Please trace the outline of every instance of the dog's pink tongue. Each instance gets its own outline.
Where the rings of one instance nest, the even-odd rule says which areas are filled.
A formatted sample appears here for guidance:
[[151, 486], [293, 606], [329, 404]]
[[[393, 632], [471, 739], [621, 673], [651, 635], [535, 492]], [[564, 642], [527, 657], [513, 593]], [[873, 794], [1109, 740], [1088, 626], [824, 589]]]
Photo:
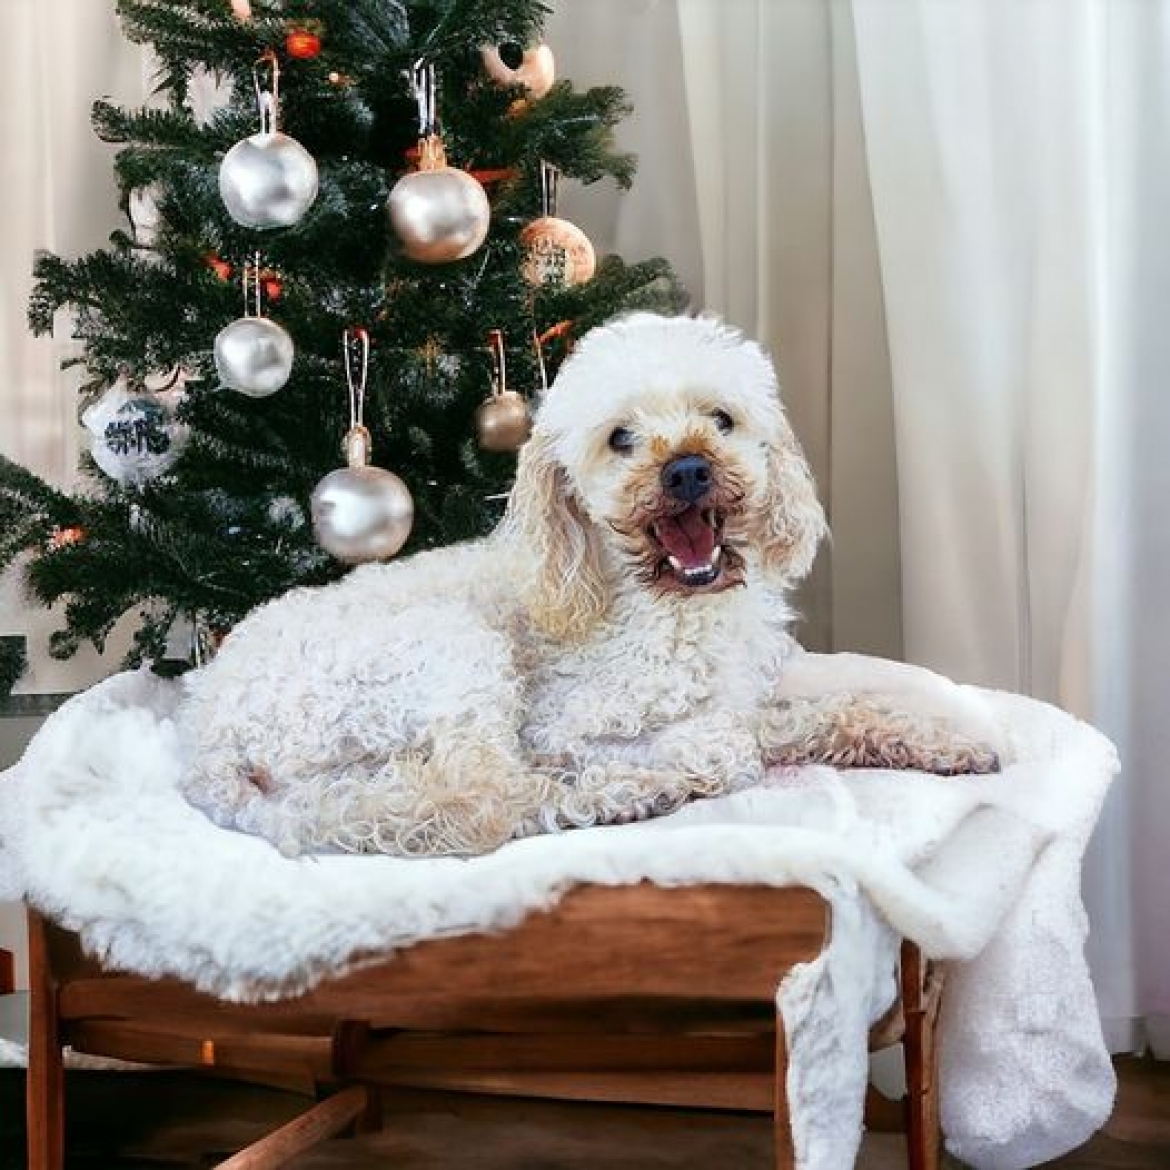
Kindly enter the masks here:
[[708, 566], [711, 562], [715, 547], [715, 532], [703, 518], [700, 509], [692, 507], [676, 515], [659, 521], [657, 528], [658, 538], [669, 553], [675, 557], [685, 568], [699, 568]]

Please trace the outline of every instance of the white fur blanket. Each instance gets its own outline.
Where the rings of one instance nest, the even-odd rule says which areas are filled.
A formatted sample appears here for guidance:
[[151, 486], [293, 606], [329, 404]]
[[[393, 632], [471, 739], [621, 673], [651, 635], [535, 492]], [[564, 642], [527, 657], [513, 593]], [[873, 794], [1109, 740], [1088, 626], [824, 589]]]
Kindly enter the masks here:
[[851, 690], [896, 692], [910, 708], [944, 709], [982, 734], [994, 730], [1008, 766], [996, 777], [950, 779], [880, 771], [839, 773], [825, 767], [781, 770], [759, 789], [695, 804], [654, 822], [526, 839], [476, 861], [341, 856], [287, 859], [262, 840], [217, 828], [178, 794], [179, 756], [171, 715], [182, 689], [143, 672], [118, 676], [71, 701], [49, 720], [18, 765], [0, 777], [0, 897], [23, 898], [73, 930], [110, 966], [150, 974], [176, 975], [226, 998], [256, 1000], [290, 994], [343, 970], [355, 955], [384, 954], [422, 939], [506, 927], [580, 882], [810, 884], [834, 904], [833, 944], [821, 959], [793, 973], [778, 994], [791, 1042], [789, 1089], [799, 1164], [806, 1170], [843, 1170], [857, 1154], [866, 1071], [865, 1030], [892, 999], [891, 966], [898, 933], [916, 940], [932, 957], [953, 959], [943, 1016], [943, 1122], [951, 1152], [978, 1168], [1032, 1167], [1082, 1143], [1109, 1115], [1115, 1086], [1083, 955], [1086, 924], [1079, 894], [1080, 859], [1117, 761], [1108, 740], [1059, 710], [1020, 697], [957, 687], [927, 672], [858, 655], [795, 657], [784, 686], [794, 693]]

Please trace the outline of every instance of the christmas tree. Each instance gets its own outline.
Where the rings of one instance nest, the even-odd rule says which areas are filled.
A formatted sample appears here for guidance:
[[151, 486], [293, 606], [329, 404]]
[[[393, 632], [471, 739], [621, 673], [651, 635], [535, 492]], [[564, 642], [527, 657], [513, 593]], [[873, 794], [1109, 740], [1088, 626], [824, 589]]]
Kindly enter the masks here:
[[[635, 160], [615, 150], [611, 130], [629, 110], [617, 87], [578, 92], [554, 75], [553, 55], [540, 39], [545, 5], [531, 0], [118, 0], [126, 36], [152, 46], [159, 63], [157, 102], [136, 111], [95, 103], [96, 133], [119, 146], [115, 167], [129, 226], [112, 234], [108, 247], [76, 260], [40, 255], [29, 317], [36, 333], [50, 332], [57, 309], [70, 308], [87, 373], [81, 418], [93, 437], [81, 492], [60, 492], [9, 460], [0, 460], [0, 569], [25, 553], [28, 590], [40, 604], [64, 603], [64, 627], [52, 637], [51, 653], [66, 658], [86, 639], [99, 647], [123, 613], [138, 614], [130, 665], [160, 657], [172, 628], [224, 631], [255, 605], [296, 585], [326, 583], [358, 561], [385, 556], [407, 533], [400, 486], [382, 473], [370, 490], [391, 493], [374, 533], [331, 530], [327, 503], [318, 516], [310, 504], [321, 480], [343, 465], [342, 436], [356, 472], [371, 445], [373, 463], [398, 475], [413, 499], [413, 523], [403, 553], [482, 534], [499, 519], [524, 433], [526, 403], [552, 376], [576, 337], [617, 312], [637, 308], [677, 311], [685, 300], [664, 260], [627, 265], [612, 255], [595, 264], [583, 233], [554, 214], [557, 179], [631, 181]], [[191, 99], [193, 82], [209, 75], [221, 81], [226, 99], [211, 115], [199, 116]]]

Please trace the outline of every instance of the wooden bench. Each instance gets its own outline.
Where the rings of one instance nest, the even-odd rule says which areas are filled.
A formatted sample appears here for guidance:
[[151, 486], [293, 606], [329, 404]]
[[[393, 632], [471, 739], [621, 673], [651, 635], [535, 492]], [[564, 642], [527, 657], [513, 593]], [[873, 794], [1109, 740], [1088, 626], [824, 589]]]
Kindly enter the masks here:
[[[82, 953], [77, 937], [30, 913], [31, 1010], [27, 1101], [30, 1170], [63, 1170], [65, 1111], [62, 1045], [95, 1055], [192, 1067], [209, 1073], [268, 1083], [322, 1097], [308, 1112], [223, 1163], [220, 1170], [267, 1170], [347, 1128], [379, 1125], [379, 1093], [401, 1086], [571, 1099], [767, 1111], [773, 1113], [776, 1167], [785, 1170], [795, 1166], [786, 1099], [787, 1054], [774, 992], [788, 970], [821, 954], [830, 933], [830, 906], [810, 889], [754, 886], [661, 887], [645, 884], [625, 887], [579, 886], [551, 910], [532, 914], [507, 932], [429, 941], [322, 984], [299, 998], [245, 1006], [219, 1000], [175, 979], [154, 980], [108, 972]], [[903, 1041], [909, 1095], [899, 1104], [873, 1096], [871, 1124], [881, 1129], [905, 1122], [910, 1170], [938, 1170], [939, 1155], [934, 1030], [942, 982], [908, 943], [902, 949], [901, 992], [890, 1013], [871, 1033], [871, 1047]]]

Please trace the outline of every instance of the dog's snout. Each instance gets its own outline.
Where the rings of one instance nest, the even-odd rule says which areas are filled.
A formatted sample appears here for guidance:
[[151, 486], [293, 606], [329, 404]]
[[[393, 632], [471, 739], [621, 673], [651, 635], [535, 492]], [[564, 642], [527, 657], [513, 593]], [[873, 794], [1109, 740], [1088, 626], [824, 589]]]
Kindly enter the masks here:
[[713, 476], [710, 462], [702, 455], [691, 454], [678, 457], [668, 462], [662, 469], [661, 478], [663, 486], [669, 495], [675, 499], [688, 504], [696, 503], [711, 490]]

